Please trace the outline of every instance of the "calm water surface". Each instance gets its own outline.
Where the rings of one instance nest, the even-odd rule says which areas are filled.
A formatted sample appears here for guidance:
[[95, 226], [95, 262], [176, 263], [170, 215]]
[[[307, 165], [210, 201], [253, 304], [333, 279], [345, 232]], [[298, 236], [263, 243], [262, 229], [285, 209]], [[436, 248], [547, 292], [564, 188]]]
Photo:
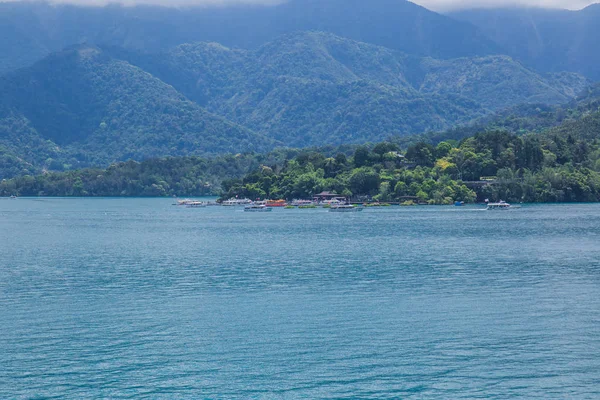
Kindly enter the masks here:
[[476, 207], [372, 208], [356, 214], [329, 213], [324, 210], [276, 210], [271, 213], [246, 213], [234, 208], [189, 209], [176, 207], [167, 199], [20, 199], [0, 201], [0, 398], [146, 398], [150, 399], [299, 398], [332, 399], [350, 398], [529, 399], [600, 399], [600, 205], [541, 205], [503, 212], [486, 212]]

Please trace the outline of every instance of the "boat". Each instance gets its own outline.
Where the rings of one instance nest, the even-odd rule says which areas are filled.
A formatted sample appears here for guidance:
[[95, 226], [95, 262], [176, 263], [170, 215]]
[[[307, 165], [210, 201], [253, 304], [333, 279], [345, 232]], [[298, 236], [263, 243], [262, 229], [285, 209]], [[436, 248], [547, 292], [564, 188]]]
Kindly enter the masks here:
[[253, 204], [245, 206], [244, 211], [247, 212], [268, 212], [272, 211], [272, 208], [265, 205], [262, 205]]
[[14, 195], [12, 195], [11, 194], [10, 199], [14, 199], [13, 200], [18, 198]]
[[497, 203], [488, 203], [487, 206], [487, 210], [507, 210], [511, 208], [512, 206], [508, 203], [505, 202], [501, 200]]
[[309, 200], [293, 200], [291, 204], [291, 206], [297, 207], [314, 206], [315, 206], [315, 203], [313, 201]]
[[342, 204], [338, 205], [332, 205], [329, 209], [330, 212], [358, 212], [363, 211], [364, 207], [358, 207], [353, 205], [347, 204]]
[[207, 207], [207, 203], [206, 203], [199, 201], [191, 201], [186, 204], [186, 208], [202, 208]]
[[327, 208], [345, 204], [341, 200], [337, 199], [332, 199], [330, 200], [324, 200], [319, 203], [320, 206], [327, 207]]
[[177, 201], [176, 205], [181, 206], [186, 206], [193, 203], [198, 202], [197, 200], [187, 199], [183, 199], [181, 200], [177, 200]]
[[285, 200], [267, 200], [266, 205], [268, 207], [283, 207], [287, 206], [287, 204]]
[[252, 201], [246, 198], [244, 199], [231, 198], [231, 199], [222, 202], [221, 204], [224, 206], [243, 206], [252, 204]]
[[460, 207], [465, 205], [464, 201], [456, 201], [454, 204], [455, 206]]

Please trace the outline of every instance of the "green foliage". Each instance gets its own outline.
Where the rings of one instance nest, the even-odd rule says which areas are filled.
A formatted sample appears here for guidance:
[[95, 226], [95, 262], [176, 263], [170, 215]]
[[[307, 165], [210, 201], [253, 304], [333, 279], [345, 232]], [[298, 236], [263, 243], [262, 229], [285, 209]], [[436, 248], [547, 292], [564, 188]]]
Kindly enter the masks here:
[[589, 82], [577, 74], [568, 91], [507, 57], [495, 56], [441, 60], [411, 56], [371, 44], [358, 42], [323, 32], [299, 32], [278, 38], [255, 51], [234, 50], [215, 44], [199, 43], [182, 45], [157, 56], [143, 56], [120, 51], [114, 56], [123, 58], [158, 77], [210, 111], [291, 146], [355, 143], [386, 140], [391, 136], [400, 136], [447, 129], [459, 123], [465, 123], [514, 104], [540, 102], [555, 104], [567, 102], [574, 97], [573, 91], [583, 90]]
[[[213, 158], [183, 157], [147, 160], [142, 162], [129, 161], [114, 164], [106, 169], [86, 169], [74, 171], [47, 173], [35, 176], [27, 175], [8, 180], [0, 180], [0, 196], [18, 195], [23, 196], [190, 196], [216, 195], [221, 192], [222, 188], [229, 189], [236, 179], [265, 164], [282, 165], [285, 160], [297, 155], [299, 151], [281, 150], [266, 155], [244, 154], [222, 156]], [[260, 195], [265, 194], [258, 189]]]
[[[323, 167], [325, 158], [306, 153], [287, 163], [278, 174], [268, 176], [269, 186], [278, 188], [277, 194], [288, 199], [311, 196], [321, 190], [335, 191], [356, 199], [370, 198], [380, 202], [399, 201], [403, 203], [450, 204], [456, 201], [472, 202], [483, 199], [532, 202], [565, 201], [600, 201], [600, 139], [591, 140], [574, 134], [563, 138], [555, 133], [521, 136], [505, 131], [491, 131], [480, 133], [457, 144], [443, 143], [436, 148], [427, 143], [418, 143], [408, 148], [405, 157], [386, 158], [388, 154], [397, 154], [386, 150], [395, 149], [388, 143], [376, 144], [371, 151], [366, 145], [357, 149], [351, 162], [338, 166], [335, 173], [326, 179]], [[225, 191], [225, 196], [248, 196], [249, 192], [242, 184]], [[253, 172], [240, 182], [252, 182], [260, 187], [266, 179]]]
[[[172, 156], [206, 155], [254, 151], [268, 151], [280, 144], [297, 147], [354, 144], [386, 140], [391, 137], [446, 129], [459, 123], [465, 123], [511, 104], [535, 102], [561, 103], [573, 98], [573, 92], [584, 88], [588, 81], [573, 78], [570, 92], [506, 57], [495, 56], [441, 60], [411, 56], [389, 49], [320, 32], [300, 32], [279, 38], [255, 50], [233, 50], [215, 43], [198, 43], [181, 45], [159, 54], [141, 54], [120, 49], [81, 45], [53, 54], [37, 64], [0, 78], [0, 177], [88, 167], [104, 167], [114, 162]], [[377, 160], [392, 159], [397, 146], [388, 143], [372, 152]], [[503, 124], [524, 127], [526, 117], [506, 118]], [[331, 163], [325, 170], [325, 179], [336, 173]], [[464, 129], [448, 139], [463, 139]], [[357, 167], [364, 166], [357, 156]]]
[[0, 79], [0, 145], [4, 146], [4, 153], [24, 161], [20, 163], [5, 158], [0, 173], [2, 177], [45, 170], [60, 170], [86, 166], [104, 166], [116, 161], [141, 160], [152, 157], [197, 155], [271, 150], [276, 142], [208, 112], [186, 98], [170, 86], [132, 65], [112, 58], [97, 48], [80, 46], [54, 55], [30, 68]]
[[[440, 204], [451, 204], [455, 201], [473, 202], [478, 199], [536, 202], [600, 201], [600, 139], [589, 139], [587, 131], [568, 130], [568, 126], [542, 134], [519, 135], [497, 130], [479, 133], [458, 143], [445, 142], [435, 147], [423, 142], [410, 146], [403, 158], [394, 143], [382, 143], [345, 150], [351, 157], [334, 148], [305, 150], [278, 150], [265, 155], [254, 154], [234, 155], [211, 158], [185, 157], [148, 160], [140, 163], [133, 161], [117, 163], [105, 170], [97, 169], [47, 173], [36, 176], [28, 175], [0, 182], [0, 195], [40, 196], [183, 196], [220, 194], [225, 197], [272, 198], [310, 198], [322, 191], [330, 191], [362, 201]], [[4, 155], [0, 160], [11, 160], [10, 156]]]

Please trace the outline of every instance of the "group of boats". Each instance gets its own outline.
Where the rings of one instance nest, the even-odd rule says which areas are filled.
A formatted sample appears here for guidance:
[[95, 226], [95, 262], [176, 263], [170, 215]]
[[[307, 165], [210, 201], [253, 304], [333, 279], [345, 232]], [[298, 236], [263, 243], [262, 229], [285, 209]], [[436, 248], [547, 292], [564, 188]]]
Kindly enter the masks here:
[[[364, 207], [351, 204], [339, 199], [326, 200], [318, 202], [309, 200], [295, 200], [289, 203], [284, 200], [273, 200], [255, 201], [245, 198], [243, 199], [233, 198], [220, 203], [214, 202], [206, 202], [197, 200], [187, 199], [177, 200], [176, 205], [191, 208], [202, 208], [210, 206], [243, 207], [245, 212], [270, 212], [275, 208], [316, 208], [321, 207], [326, 208], [331, 212], [358, 212], [363, 211]], [[508, 210], [512, 208], [520, 208], [501, 200], [498, 202], [490, 202], [486, 199], [486, 210]], [[455, 206], [463, 206], [464, 202], [456, 202]]]
[[[338, 200], [329, 200], [321, 202], [316, 202], [308, 200], [295, 200], [288, 204], [285, 200], [274, 200], [256, 201], [248, 203], [245, 198], [243, 201], [244, 202], [236, 205], [244, 205], [244, 212], [269, 212], [276, 208], [316, 208], [321, 207], [326, 208], [331, 212], [358, 212], [363, 210], [363, 207], [361, 207], [342, 202]], [[227, 200], [232, 201], [233, 199]]]
[[[334, 205], [327, 207], [330, 212], [359, 212], [363, 210], [363, 207], [353, 205], [349, 204], [340, 204], [338, 205]], [[268, 212], [272, 211], [274, 207], [267, 204], [252, 204], [244, 207], [244, 212]], [[275, 207], [280, 207], [279, 205]]]
[[295, 200], [289, 203], [284, 200], [273, 200], [255, 201], [245, 198], [243, 199], [234, 198], [225, 200], [220, 203], [214, 202], [205, 202], [196, 200], [188, 199], [177, 200], [176, 205], [188, 208], [201, 208], [210, 206], [243, 207], [245, 212], [269, 212], [276, 208], [316, 208], [321, 207], [326, 208], [331, 212], [359, 212], [363, 210], [363, 207], [358, 206], [343, 202], [338, 199], [326, 200], [321, 202], [317, 202], [308, 200]]

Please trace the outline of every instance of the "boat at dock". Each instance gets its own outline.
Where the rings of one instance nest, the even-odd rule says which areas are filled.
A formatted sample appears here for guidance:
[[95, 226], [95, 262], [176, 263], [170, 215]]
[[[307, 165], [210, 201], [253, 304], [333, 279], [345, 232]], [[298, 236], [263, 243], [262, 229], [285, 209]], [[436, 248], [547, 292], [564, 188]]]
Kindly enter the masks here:
[[175, 205], [182, 206], [186, 206], [193, 203], [198, 202], [197, 200], [189, 199], [180, 199], [182, 200], [177, 200]]
[[288, 205], [285, 200], [267, 200], [266, 205], [268, 207], [285, 207]]
[[252, 204], [252, 201], [246, 198], [244, 199], [231, 198], [233, 199], [226, 200], [221, 203], [222, 206], [244, 206]]
[[303, 207], [316, 206], [315, 202], [314, 202], [310, 200], [293, 200], [290, 205], [296, 207]]
[[260, 204], [253, 204], [245, 206], [244, 211], [245, 212], [268, 212], [272, 211], [272, 208], [267, 206], [268, 205]]
[[207, 207], [207, 203], [200, 201], [192, 201], [185, 204], [186, 208], [202, 208]]
[[363, 211], [364, 208], [348, 204], [342, 204], [338, 205], [332, 205], [329, 209], [330, 212], [358, 212]]

